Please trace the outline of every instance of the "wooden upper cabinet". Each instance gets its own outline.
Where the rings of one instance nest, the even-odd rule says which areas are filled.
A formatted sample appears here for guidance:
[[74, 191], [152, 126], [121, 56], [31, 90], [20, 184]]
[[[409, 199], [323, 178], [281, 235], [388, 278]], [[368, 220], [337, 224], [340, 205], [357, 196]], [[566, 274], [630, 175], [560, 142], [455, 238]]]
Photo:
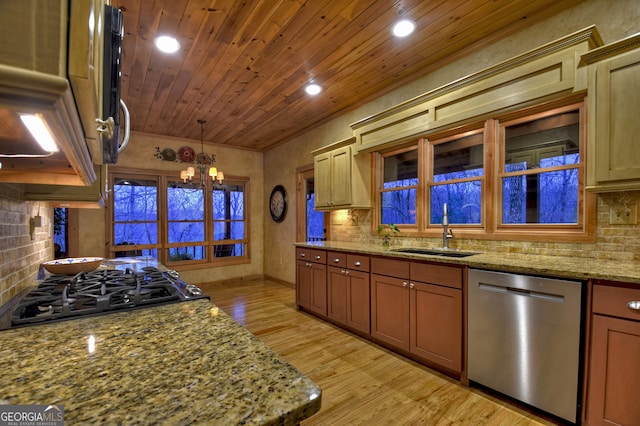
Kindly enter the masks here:
[[588, 154], [587, 190], [595, 192], [634, 190], [640, 189], [640, 122], [637, 118], [637, 113], [640, 109], [640, 34], [597, 49], [583, 56], [583, 61], [589, 63]]
[[315, 210], [325, 210], [349, 208], [370, 208], [370, 199], [369, 170], [370, 158], [366, 153], [355, 157], [351, 146], [354, 138], [349, 138], [313, 152], [314, 156]]

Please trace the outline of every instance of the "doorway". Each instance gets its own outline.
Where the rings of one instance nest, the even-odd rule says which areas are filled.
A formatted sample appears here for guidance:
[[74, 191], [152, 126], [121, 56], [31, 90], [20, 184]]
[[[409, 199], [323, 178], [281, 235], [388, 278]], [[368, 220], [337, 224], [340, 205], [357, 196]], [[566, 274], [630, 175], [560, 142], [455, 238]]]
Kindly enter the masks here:
[[314, 209], [315, 198], [314, 185], [314, 177], [313, 164], [298, 170], [297, 177], [297, 241], [302, 242], [325, 241], [329, 238], [329, 214]]

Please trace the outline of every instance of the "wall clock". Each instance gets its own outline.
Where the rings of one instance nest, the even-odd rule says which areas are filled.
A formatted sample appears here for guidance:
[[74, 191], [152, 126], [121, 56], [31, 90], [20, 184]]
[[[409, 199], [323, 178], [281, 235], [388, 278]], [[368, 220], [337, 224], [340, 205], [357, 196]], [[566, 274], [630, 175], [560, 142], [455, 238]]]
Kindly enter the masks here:
[[287, 196], [285, 188], [281, 185], [276, 185], [273, 189], [270, 196], [269, 205], [270, 212], [272, 219], [276, 222], [282, 222], [285, 217], [287, 209]]

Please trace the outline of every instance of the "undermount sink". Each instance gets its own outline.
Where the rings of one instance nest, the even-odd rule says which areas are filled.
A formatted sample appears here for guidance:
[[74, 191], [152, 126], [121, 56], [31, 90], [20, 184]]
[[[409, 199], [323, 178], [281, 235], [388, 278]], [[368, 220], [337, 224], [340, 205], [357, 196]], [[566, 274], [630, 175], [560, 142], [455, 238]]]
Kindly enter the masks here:
[[438, 256], [449, 257], [456, 257], [460, 258], [462, 257], [466, 257], [479, 254], [475, 252], [465, 252], [454, 250], [423, 249], [417, 248], [400, 248], [391, 250], [391, 251], [403, 253], [417, 254]]

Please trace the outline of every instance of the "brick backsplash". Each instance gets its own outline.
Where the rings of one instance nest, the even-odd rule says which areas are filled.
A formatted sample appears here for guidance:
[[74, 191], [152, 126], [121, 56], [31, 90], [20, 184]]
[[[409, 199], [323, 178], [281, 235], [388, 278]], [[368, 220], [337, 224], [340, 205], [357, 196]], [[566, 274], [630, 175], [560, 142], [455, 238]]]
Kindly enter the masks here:
[[[611, 205], [618, 204], [640, 204], [640, 190], [631, 192], [598, 194], [597, 200], [597, 219], [596, 241], [592, 243], [575, 243], [480, 240], [456, 238], [452, 246], [474, 251], [514, 252], [531, 254], [554, 255], [602, 259], [627, 260], [640, 260], [640, 223], [635, 225], [617, 225], [609, 223]], [[371, 212], [367, 210], [344, 210], [331, 213], [331, 240], [338, 241], [352, 241], [362, 243], [381, 244], [379, 236], [371, 234]], [[433, 247], [440, 245], [440, 239], [419, 237], [408, 237], [400, 235], [392, 238], [392, 245], [403, 246], [418, 246]]]
[[[52, 210], [47, 203], [29, 202], [22, 200], [22, 189], [20, 185], [0, 184], [0, 308], [21, 292], [35, 285], [39, 264], [53, 258], [52, 239]], [[30, 218], [39, 214], [42, 219], [42, 226], [34, 230], [33, 240], [30, 234]]]

